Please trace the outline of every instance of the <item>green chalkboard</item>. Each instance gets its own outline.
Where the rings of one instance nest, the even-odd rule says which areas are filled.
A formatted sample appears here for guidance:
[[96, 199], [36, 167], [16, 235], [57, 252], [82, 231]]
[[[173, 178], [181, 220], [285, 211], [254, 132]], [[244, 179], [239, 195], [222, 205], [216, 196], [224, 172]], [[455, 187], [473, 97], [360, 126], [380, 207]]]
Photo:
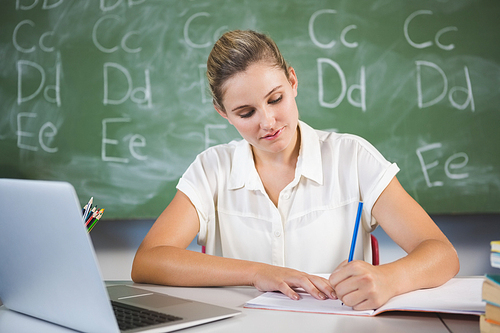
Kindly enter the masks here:
[[358, 134], [372, 142], [387, 158], [400, 166], [399, 179], [408, 192], [431, 213], [500, 212], [500, 2], [473, 0], [338, 0], [223, 1], [219, 0], [101, 0], [85, 1], [53, 0], [11, 0], [0, 3], [0, 177], [66, 180], [74, 185], [83, 203], [92, 195], [98, 204], [106, 208], [106, 219], [155, 218], [173, 197], [178, 179], [197, 154], [209, 146], [239, 138], [238, 133], [213, 110], [204, 75], [206, 59], [215, 40], [225, 31], [235, 29], [253, 29], [270, 34], [298, 74], [299, 82], [298, 102], [301, 119], [316, 128]]

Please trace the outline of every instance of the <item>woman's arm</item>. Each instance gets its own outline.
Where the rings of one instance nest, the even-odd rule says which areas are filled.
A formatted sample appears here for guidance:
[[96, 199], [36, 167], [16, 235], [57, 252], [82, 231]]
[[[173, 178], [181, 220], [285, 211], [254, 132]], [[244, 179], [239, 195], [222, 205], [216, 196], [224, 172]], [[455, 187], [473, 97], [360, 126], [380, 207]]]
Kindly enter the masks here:
[[379, 197], [372, 210], [373, 215], [384, 230], [408, 255], [394, 262], [378, 266], [373, 266], [361, 261], [343, 262], [332, 274], [329, 279], [338, 297], [346, 304], [360, 310], [377, 308], [385, 303], [394, 296], [417, 289], [435, 287], [444, 283], [457, 274], [459, 269], [459, 262], [457, 254], [453, 246], [423, 209], [402, 187], [395, 176], [391, 182]]
[[186, 250], [199, 231], [199, 222], [196, 210], [187, 196], [179, 190], [173, 200], [156, 221], [138, 249], [132, 266], [132, 278], [134, 282], [179, 286], [213, 286], [252, 285], [262, 291], [273, 291], [278, 290], [293, 299], [298, 299], [298, 295], [292, 288], [302, 288], [318, 299], [324, 299], [332, 296], [333, 290], [327, 280], [291, 269], [253, 262], [220, 257]]

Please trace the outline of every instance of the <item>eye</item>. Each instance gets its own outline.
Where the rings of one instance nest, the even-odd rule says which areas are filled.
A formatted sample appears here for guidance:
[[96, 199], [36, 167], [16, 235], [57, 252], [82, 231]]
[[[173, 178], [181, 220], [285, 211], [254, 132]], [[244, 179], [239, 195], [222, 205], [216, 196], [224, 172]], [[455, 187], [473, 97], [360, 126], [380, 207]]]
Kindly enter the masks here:
[[269, 104], [275, 104], [281, 101], [283, 97], [281, 94], [278, 98], [274, 99], [269, 101]]
[[248, 118], [252, 116], [254, 114], [255, 110], [250, 110], [250, 111], [246, 113], [240, 114], [240, 118]]

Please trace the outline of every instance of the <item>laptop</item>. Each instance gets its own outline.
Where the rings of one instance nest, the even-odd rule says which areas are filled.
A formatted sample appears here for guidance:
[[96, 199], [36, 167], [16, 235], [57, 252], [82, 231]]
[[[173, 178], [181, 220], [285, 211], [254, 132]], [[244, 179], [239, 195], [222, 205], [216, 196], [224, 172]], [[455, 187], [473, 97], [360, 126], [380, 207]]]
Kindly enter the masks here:
[[[231, 317], [237, 315], [240, 311], [152, 292], [136, 286], [120, 285], [106, 286], [102, 278], [92, 243], [82, 220], [82, 211], [74, 187], [67, 182], [11, 179], [0, 179], [0, 298], [6, 308], [72, 329], [85, 332], [168, 332]], [[131, 329], [118, 323], [116, 318], [122, 311], [135, 313], [134, 316], [143, 316], [143, 321], [150, 325]]]

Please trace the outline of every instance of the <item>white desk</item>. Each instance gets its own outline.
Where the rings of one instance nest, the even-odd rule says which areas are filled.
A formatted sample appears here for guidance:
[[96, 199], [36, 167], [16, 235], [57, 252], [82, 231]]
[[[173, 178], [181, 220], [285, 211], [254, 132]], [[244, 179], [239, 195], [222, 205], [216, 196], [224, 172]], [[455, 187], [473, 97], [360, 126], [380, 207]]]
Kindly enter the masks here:
[[[209, 303], [240, 310], [242, 313], [238, 316], [220, 321], [182, 330], [183, 333], [208, 332], [227, 333], [246, 333], [283, 332], [288, 333], [301, 332], [359, 332], [380, 333], [403, 332], [408, 333], [417, 332], [470, 333], [479, 332], [479, 317], [467, 316], [405, 313], [383, 314], [376, 317], [362, 317], [289, 312], [281, 311], [247, 309], [242, 307], [246, 302], [260, 294], [254, 287], [240, 287], [184, 288], [147, 285], [135, 285], [144, 289], [167, 293], [174, 296]], [[0, 332], [55, 332], [68, 332], [70, 331], [25, 316], [19, 315], [0, 306]], [[113, 282], [106, 282], [110, 284], [116, 284]], [[121, 284], [126, 282], [116, 282]]]
[[226, 320], [181, 331], [186, 333], [201, 332], [236, 332], [241, 333], [250, 332], [254, 333], [275, 332], [283, 332], [287, 333], [300, 332], [359, 332], [380, 333], [403, 332], [407, 333], [416, 332], [439, 332], [450, 333], [449, 329], [454, 333], [458, 332], [479, 333], [479, 318], [472, 316], [460, 316], [444, 315], [440, 318], [435, 314], [420, 314], [410, 313], [384, 314], [374, 317], [361, 317], [304, 313], [251, 309], [242, 308], [244, 304], [261, 293], [252, 287], [196, 288], [181, 288], [147, 285], [135, 285], [144, 289], [167, 293], [171, 295], [241, 310], [242, 314]]

